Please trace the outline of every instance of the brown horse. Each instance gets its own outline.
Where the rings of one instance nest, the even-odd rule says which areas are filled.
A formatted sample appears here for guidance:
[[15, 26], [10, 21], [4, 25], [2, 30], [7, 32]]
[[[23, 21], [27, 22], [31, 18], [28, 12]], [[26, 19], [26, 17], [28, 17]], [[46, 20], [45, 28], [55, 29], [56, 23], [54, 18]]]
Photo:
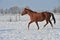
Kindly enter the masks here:
[[33, 11], [30, 9], [24, 8], [23, 12], [22, 10], [22, 15], [28, 14], [29, 15], [31, 20], [28, 25], [28, 29], [29, 29], [29, 25], [34, 22], [35, 22], [38, 28], [39, 31], [39, 27], [38, 22], [41, 21], [39, 22], [46, 20], [46, 25], [45, 23], [44, 28], [49, 22], [51, 25], [53, 29], [53, 25], [50, 19], [52, 15], [52, 19], [54, 20], [54, 25], [56, 22], [55, 18], [53, 14], [53, 13], [45, 11], [46, 12], [40, 12], [40, 13]]

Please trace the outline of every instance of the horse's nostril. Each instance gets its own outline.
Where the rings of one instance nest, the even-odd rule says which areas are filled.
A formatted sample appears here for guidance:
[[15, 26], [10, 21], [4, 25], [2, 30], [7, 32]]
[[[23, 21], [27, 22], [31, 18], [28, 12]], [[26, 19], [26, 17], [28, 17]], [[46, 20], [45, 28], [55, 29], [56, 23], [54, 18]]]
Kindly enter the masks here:
[[21, 15], [23, 15], [22, 13]]
[[24, 15], [22, 14], [21, 14], [22, 16]]

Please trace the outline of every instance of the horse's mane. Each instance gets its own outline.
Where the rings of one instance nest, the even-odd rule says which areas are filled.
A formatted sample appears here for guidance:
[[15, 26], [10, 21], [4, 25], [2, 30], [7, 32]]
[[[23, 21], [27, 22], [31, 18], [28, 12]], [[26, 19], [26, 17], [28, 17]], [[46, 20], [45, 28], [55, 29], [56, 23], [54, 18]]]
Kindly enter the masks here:
[[33, 11], [30, 9], [25, 8], [27, 9], [25, 10], [29, 10], [27, 11], [38, 13], [34, 11]]

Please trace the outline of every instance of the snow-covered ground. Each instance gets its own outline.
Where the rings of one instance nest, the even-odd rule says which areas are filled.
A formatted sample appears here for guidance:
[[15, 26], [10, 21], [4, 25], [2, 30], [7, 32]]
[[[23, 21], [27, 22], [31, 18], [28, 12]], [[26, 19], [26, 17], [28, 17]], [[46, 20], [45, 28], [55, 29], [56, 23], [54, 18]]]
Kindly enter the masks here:
[[[40, 29], [38, 30], [37, 31], [37, 27], [35, 23], [32, 23], [30, 26], [30, 30], [28, 30], [27, 25], [28, 27], [29, 20], [29, 16], [25, 15], [26, 16], [20, 16], [20, 22], [19, 20], [19, 16], [17, 16], [17, 20], [19, 21], [16, 21], [16, 14], [15, 16], [11, 15], [10, 16], [8, 15], [3, 15], [5, 16], [0, 15], [0, 40], [60, 40], [60, 15], [56, 15], [55, 13], [56, 22], [57, 23], [52, 25], [54, 25], [54, 29], [51, 29], [51, 25], [49, 24], [44, 28], [46, 29], [42, 29], [44, 24], [45, 24], [45, 21], [41, 22], [39, 22]], [[10, 17], [13, 21], [12, 22], [8, 21], [10, 20]], [[52, 22], [53, 22], [53, 21], [52, 20]]]

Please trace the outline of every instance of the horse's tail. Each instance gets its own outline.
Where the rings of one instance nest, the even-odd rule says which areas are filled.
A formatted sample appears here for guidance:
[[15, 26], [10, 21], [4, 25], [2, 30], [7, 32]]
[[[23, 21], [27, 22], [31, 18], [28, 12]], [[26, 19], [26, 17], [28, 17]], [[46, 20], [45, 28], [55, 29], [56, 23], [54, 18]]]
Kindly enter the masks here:
[[55, 18], [53, 14], [53, 13], [50, 14], [52, 14], [52, 18], [54, 21], [54, 25], [56, 22]]

